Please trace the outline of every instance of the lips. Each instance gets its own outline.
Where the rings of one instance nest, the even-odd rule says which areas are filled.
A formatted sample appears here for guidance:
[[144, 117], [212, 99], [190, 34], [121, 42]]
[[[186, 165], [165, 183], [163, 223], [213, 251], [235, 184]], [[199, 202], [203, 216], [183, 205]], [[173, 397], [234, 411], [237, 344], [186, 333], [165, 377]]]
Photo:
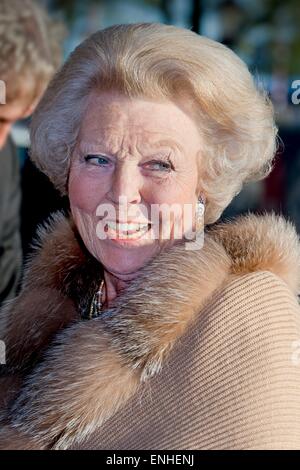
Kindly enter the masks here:
[[144, 234], [148, 232], [148, 231], [152, 224], [147, 223], [129, 222], [128, 223], [112, 221], [106, 221], [104, 226], [104, 230], [110, 238], [117, 239], [136, 239], [141, 238]]
[[152, 223], [150, 221], [146, 219], [136, 220], [129, 220], [127, 219], [123, 221], [118, 219], [114, 219], [110, 220], [111, 219], [105, 219], [105, 222], [113, 222], [121, 224], [148, 224]]

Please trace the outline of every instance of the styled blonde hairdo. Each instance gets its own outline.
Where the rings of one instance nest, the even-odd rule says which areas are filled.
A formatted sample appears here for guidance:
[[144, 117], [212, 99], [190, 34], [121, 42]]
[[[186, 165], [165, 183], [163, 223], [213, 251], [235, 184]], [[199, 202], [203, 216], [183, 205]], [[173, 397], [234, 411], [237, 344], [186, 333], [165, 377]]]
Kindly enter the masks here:
[[33, 96], [29, 97], [32, 101], [39, 96], [61, 63], [61, 42], [65, 35], [65, 30], [62, 24], [51, 19], [47, 14], [45, 10], [32, 0], [1, 0], [0, 7], [0, 79], [6, 81], [7, 93], [6, 102], [12, 101], [20, 96], [24, 87], [29, 88]]
[[205, 224], [215, 222], [235, 195], [241, 190], [243, 183], [264, 178], [272, 170], [272, 160], [275, 152], [277, 131], [273, 119], [273, 108], [265, 94], [257, 88], [245, 64], [229, 49], [223, 45], [186, 29], [158, 23], [137, 23], [135, 24], [117, 25], [98, 31], [78, 46], [51, 82], [33, 117], [31, 132], [31, 159], [52, 181], [62, 194], [66, 194], [70, 159], [86, 108], [87, 98], [92, 90], [106, 91], [116, 90], [130, 97], [142, 97], [175, 99], [180, 95], [186, 95], [205, 141], [201, 156], [199, 187], [206, 195], [206, 205]]

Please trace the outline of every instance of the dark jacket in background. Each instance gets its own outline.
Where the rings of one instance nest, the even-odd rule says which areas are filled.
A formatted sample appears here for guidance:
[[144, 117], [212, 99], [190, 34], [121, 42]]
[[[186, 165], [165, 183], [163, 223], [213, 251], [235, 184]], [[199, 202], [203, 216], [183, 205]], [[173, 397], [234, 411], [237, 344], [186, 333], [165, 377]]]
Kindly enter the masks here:
[[10, 137], [5, 146], [0, 152], [0, 303], [15, 296], [20, 278], [22, 257], [20, 233], [20, 202], [21, 198], [20, 179], [20, 166], [17, 151]]

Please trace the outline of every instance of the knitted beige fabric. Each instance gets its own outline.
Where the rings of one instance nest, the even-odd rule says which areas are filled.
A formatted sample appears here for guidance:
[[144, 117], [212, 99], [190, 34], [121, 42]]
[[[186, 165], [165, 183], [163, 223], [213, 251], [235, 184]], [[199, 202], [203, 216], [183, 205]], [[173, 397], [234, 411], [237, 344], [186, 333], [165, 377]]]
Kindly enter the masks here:
[[267, 271], [259, 271], [238, 277], [215, 295], [194, 324], [177, 343], [161, 373], [149, 381], [113, 416], [80, 445], [74, 445], [72, 449], [108, 449], [112, 450], [143, 449], [300, 449], [300, 308], [296, 298], [282, 279]]

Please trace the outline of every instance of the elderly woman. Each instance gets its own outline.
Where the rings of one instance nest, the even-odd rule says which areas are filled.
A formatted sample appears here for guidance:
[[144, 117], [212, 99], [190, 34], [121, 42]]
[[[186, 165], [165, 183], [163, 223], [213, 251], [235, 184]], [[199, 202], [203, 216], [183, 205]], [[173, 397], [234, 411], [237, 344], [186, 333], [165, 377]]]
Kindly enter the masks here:
[[227, 47], [187, 30], [168, 25], [144, 23], [115, 26], [99, 31], [79, 45], [50, 84], [33, 117], [31, 158], [70, 201], [70, 216], [57, 213], [38, 231], [34, 254], [29, 258], [21, 294], [2, 309], [0, 331], [7, 355], [1, 378], [2, 402], [1, 448], [10, 449], [273, 449], [300, 448], [300, 381], [299, 366], [300, 312], [297, 299], [300, 281], [300, 246], [294, 226], [279, 214], [247, 215], [220, 223], [218, 218], [246, 181], [261, 179], [270, 172], [275, 149], [276, 130], [270, 101], [256, 87], [244, 63]]

